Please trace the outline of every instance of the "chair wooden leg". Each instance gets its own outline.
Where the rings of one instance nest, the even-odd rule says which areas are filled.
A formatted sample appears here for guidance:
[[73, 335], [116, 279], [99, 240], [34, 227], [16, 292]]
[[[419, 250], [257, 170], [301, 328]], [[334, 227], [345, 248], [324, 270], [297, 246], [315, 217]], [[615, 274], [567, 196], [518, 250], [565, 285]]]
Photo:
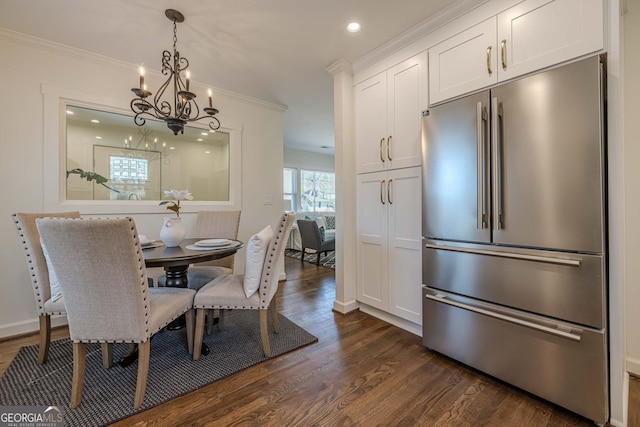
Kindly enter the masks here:
[[185, 314], [186, 323], [187, 343], [189, 354], [192, 355], [193, 353], [193, 349], [194, 327], [194, 310], [190, 308]]
[[108, 343], [101, 343], [102, 361], [103, 367], [106, 369], [111, 368], [113, 364], [112, 344]]
[[214, 313], [214, 309], [210, 309], [206, 311], [206, 329], [207, 335], [210, 335], [213, 331]]
[[201, 349], [203, 338], [205, 318], [205, 309], [198, 308], [196, 311], [195, 329], [193, 346], [192, 359], [194, 360], [198, 360], [201, 353]]
[[260, 324], [261, 338], [263, 346], [264, 353], [266, 357], [271, 357], [271, 352], [268, 334], [267, 315], [268, 309], [260, 309]]
[[279, 328], [279, 324], [277, 306], [276, 298], [275, 295], [271, 301], [269, 309], [271, 312], [273, 327], [275, 333], [279, 333], [280, 332]]
[[49, 315], [40, 315], [39, 318], [39, 346], [37, 363], [40, 365], [47, 361], [50, 344], [51, 334], [51, 324]]
[[319, 266], [321, 252], [319, 250], [317, 253], [316, 265]]
[[150, 339], [149, 339], [143, 343], [138, 344], [138, 368], [136, 389], [134, 401], [134, 409], [137, 409], [141, 407], [144, 401], [149, 367], [150, 353]]
[[73, 343], [73, 370], [72, 385], [70, 406], [72, 409], [77, 408], [80, 404], [82, 396], [83, 386], [85, 373], [86, 353], [86, 347], [85, 343]]
[[302, 250], [301, 260], [302, 264], [304, 262], [305, 250], [306, 248], [303, 247]]
[[224, 309], [219, 309], [219, 319], [217, 328], [220, 332], [223, 329], [224, 325], [224, 313], [225, 313]]

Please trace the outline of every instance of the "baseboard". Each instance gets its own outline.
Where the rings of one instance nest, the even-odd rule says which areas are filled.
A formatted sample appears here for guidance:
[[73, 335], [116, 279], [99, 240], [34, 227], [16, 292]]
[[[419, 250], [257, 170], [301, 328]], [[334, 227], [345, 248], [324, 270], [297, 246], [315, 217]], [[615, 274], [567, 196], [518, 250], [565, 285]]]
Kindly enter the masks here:
[[627, 371], [631, 374], [637, 377], [640, 377], [640, 359], [632, 358], [627, 356], [626, 361], [626, 371]]
[[365, 304], [360, 303], [360, 307], [359, 307], [361, 311], [377, 318], [398, 327], [414, 334], [418, 336], [422, 337], [422, 326], [406, 320], [389, 313], [383, 311]]
[[279, 276], [278, 280], [281, 281], [286, 280], [286, 274], [285, 272], [281, 272], [279, 275]]
[[[0, 338], [5, 338], [20, 335], [32, 333], [39, 331], [39, 322], [38, 318], [2, 325], [0, 327]], [[55, 327], [67, 325], [67, 320], [66, 316], [52, 316], [51, 321], [51, 326]]]
[[333, 309], [333, 311], [343, 314], [347, 314], [348, 313], [356, 310], [359, 308], [359, 304], [356, 300], [352, 300], [347, 302], [337, 301], [339, 300], [334, 300]]

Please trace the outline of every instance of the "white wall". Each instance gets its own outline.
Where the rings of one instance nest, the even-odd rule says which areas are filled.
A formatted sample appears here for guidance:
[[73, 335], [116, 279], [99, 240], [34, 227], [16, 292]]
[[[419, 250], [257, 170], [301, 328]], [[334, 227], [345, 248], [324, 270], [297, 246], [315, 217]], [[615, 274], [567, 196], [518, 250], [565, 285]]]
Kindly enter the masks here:
[[291, 168], [315, 170], [327, 172], [335, 172], [335, 160], [333, 155], [330, 155], [317, 153], [298, 150], [284, 149], [284, 167]]
[[640, 376], [640, 309], [640, 261], [640, 195], [640, 138], [640, 98], [640, 52], [637, 47], [640, 40], [640, 3], [632, 1], [626, 2], [627, 12], [623, 17], [624, 33], [624, 66], [623, 70], [624, 82], [624, 173], [626, 185], [624, 190], [626, 226], [625, 250], [626, 254], [625, 274], [626, 292], [625, 298], [626, 308], [626, 319], [627, 369]]
[[[2, 102], [0, 118], [0, 175], [3, 185], [3, 201], [0, 207], [0, 231], [4, 241], [0, 248], [0, 337], [37, 330], [37, 314], [24, 255], [15, 227], [10, 217], [12, 212], [42, 212], [44, 208], [44, 187], [49, 185], [43, 170], [58, 160], [45, 155], [45, 141], [52, 138], [44, 134], [43, 97], [41, 90], [43, 85], [53, 85], [87, 93], [121, 99], [126, 109], [132, 96], [130, 89], [137, 81], [137, 65], [123, 63], [0, 29], [0, 50], [4, 66], [0, 83], [0, 98]], [[215, 106], [222, 112], [218, 116], [223, 126], [231, 124], [239, 129], [242, 143], [241, 206], [243, 210], [238, 238], [245, 241], [267, 224], [275, 224], [282, 212], [283, 126], [282, 121], [283, 107], [240, 96], [216, 88]], [[166, 210], [154, 203], [132, 213], [141, 234], [157, 236]], [[193, 225], [197, 209], [181, 214], [188, 230]], [[244, 250], [236, 256], [236, 268], [241, 271], [244, 266]], [[264, 204], [265, 196], [272, 196], [273, 204]], [[92, 216], [111, 216], [116, 215], [112, 213]], [[119, 216], [131, 213], [122, 211]], [[202, 86], [193, 81], [192, 86]]]

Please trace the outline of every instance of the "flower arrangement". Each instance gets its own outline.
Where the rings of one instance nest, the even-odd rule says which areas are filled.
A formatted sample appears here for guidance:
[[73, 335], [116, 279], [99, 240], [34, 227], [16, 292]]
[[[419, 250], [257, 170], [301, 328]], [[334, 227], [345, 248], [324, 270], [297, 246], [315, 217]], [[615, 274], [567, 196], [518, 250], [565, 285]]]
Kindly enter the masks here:
[[178, 218], [180, 215], [180, 201], [185, 200], [193, 200], [193, 197], [189, 190], [166, 190], [163, 195], [171, 200], [164, 200], [159, 203], [159, 205], [172, 204], [169, 206], [166, 208], [175, 212]]

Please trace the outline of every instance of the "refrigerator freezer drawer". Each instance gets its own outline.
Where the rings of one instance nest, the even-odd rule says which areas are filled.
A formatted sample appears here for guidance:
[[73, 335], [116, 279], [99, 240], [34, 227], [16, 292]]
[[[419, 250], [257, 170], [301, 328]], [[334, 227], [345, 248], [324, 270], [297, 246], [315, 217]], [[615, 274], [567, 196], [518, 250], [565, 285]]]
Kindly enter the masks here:
[[605, 279], [604, 260], [602, 256], [510, 248], [488, 245], [459, 244], [451, 242], [439, 242], [425, 239], [423, 247], [423, 284], [430, 287], [498, 304], [596, 328], [605, 328]]
[[540, 316], [535, 316], [448, 294], [433, 289], [423, 288], [423, 343], [427, 347], [582, 415], [599, 423], [605, 423], [608, 418], [607, 378], [605, 345], [606, 339], [604, 331], [544, 319]]

